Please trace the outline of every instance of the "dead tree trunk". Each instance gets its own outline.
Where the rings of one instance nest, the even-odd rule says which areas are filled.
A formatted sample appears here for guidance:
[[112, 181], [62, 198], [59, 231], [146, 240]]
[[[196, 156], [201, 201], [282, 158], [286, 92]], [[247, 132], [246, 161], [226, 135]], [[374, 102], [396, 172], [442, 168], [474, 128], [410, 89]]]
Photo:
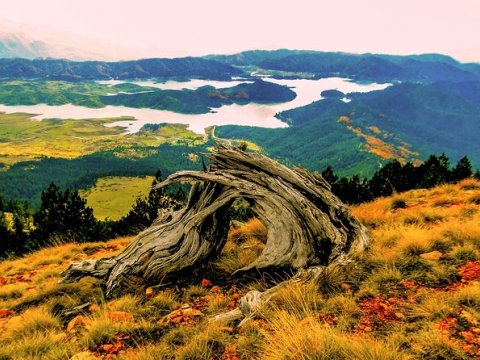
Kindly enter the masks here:
[[93, 276], [103, 280], [106, 288], [106, 297], [112, 297], [141, 289], [145, 284], [155, 282], [160, 283], [167, 277], [210, 260], [220, 252], [226, 242], [229, 223], [228, 209], [236, 198], [245, 198], [251, 201], [253, 211], [264, 223], [268, 229], [266, 246], [260, 256], [252, 263], [238, 272], [255, 269], [266, 270], [288, 267], [305, 273], [305, 269], [320, 269], [332, 263], [338, 263], [353, 251], [365, 249], [368, 239], [364, 227], [351, 215], [348, 209], [330, 190], [329, 184], [320, 176], [299, 168], [291, 169], [265, 156], [219, 146], [210, 155], [210, 168], [207, 172], [181, 171], [170, 176], [158, 186], [166, 186], [175, 182], [193, 182], [186, 207], [178, 211], [162, 214], [149, 228], [144, 231], [119, 255], [111, 258], [86, 261], [72, 265], [64, 274], [63, 282], [74, 281], [86, 276]]

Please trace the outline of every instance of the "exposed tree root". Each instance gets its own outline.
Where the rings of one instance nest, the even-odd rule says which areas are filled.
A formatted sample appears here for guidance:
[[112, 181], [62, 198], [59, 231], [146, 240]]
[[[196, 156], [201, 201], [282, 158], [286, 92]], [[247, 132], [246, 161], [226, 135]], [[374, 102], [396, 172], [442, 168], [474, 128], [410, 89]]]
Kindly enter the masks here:
[[[179, 211], [162, 213], [153, 225], [144, 231], [120, 254], [111, 258], [84, 261], [73, 265], [64, 272], [63, 282], [75, 281], [86, 276], [92, 276], [103, 280], [107, 297], [115, 297], [125, 293], [142, 291], [147, 284], [158, 283], [175, 274], [195, 267], [216, 257], [225, 244], [229, 227], [229, 208], [235, 199], [242, 198], [249, 199], [254, 213], [266, 225], [268, 232], [265, 248], [256, 260], [236, 273], [273, 270], [281, 268], [289, 268], [297, 271], [296, 275], [285, 282], [302, 281], [317, 276], [328, 265], [341, 263], [352, 253], [364, 249], [369, 241], [365, 229], [350, 213], [348, 209], [330, 190], [330, 186], [321, 176], [299, 168], [291, 169], [265, 156], [219, 145], [210, 155], [210, 167], [208, 171], [180, 171], [170, 176], [158, 186], [166, 186], [175, 182], [194, 182], [186, 206]], [[252, 316], [264, 302], [266, 302], [282, 283], [264, 292], [252, 291], [241, 299], [239, 308], [230, 313], [219, 316], [219, 321]]]

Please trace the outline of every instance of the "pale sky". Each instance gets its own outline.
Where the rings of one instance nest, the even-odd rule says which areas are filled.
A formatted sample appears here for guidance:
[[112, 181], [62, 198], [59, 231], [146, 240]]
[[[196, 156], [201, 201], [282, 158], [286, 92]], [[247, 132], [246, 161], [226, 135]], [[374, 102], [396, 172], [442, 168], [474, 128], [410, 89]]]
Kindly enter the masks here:
[[355, 52], [360, 53], [368, 52], [398, 54], [426, 53], [435, 52], [451, 55], [462, 61], [480, 61], [480, 0], [328, 0], [243, 0], [237, 1], [219, 0], [0, 0], [0, 26], [18, 28], [32, 36], [39, 36], [48, 33], [57, 40], [72, 46], [85, 43], [95, 51], [102, 51], [102, 43], [113, 57], [167, 57], [221, 53], [232, 53], [250, 49], [274, 49], [281, 48]]

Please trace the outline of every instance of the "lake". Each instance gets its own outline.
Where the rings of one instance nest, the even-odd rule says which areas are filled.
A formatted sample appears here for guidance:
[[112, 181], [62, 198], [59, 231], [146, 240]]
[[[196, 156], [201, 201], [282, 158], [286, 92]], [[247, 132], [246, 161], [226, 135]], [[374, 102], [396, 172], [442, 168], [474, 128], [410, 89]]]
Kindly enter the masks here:
[[[125, 127], [127, 132], [136, 133], [144, 124], [173, 123], [187, 124], [189, 129], [200, 134], [205, 134], [205, 128], [214, 125], [240, 125], [273, 128], [287, 127], [288, 125], [275, 117], [276, 113], [306, 105], [321, 99], [320, 93], [325, 90], [336, 89], [346, 94], [354, 92], [366, 92], [385, 89], [391, 84], [362, 84], [353, 82], [348, 79], [339, 78], [282, 80], [270, 78], [263, 78], [263, 80], [290, 87], [297, 95], [295, 99], [291, 101], [277, 104], [258, 104], [252, 103], [244, 105], [233, 104], [214, 109], [208, 114], [181, 114], [163, 110], [130, 108], [122, 106], [106, 106], [102, 108], [89, 108], [68, 104], [69, 105], [52, 106], [43, 104], [33, 105], [5, 106], [0, 104], [0, 111], [8, 113], [21, 112], [37, 115], [33, 118], [39, 120], [49, 118], [72, 119], [95, 118], [111, 118], [123, 116], [133, 116], [137, 121], [120, 121], [109, 124], [106, 126], [120, 126]], [[163, 89], [179, 90], [183, 88], [192, 89], [208, 85], [223, 88], [234, 86], [240, 83], [249, 81], [238, 79], [230, 81], [211, 81], [194, 79], [186, 82], [168, 81], [164, 83], [156, 83], [152, 81], [145, 81], [131, 82], [139, 85], [157, 87]], [[116, 80], [112, 80], [101, 83], [112, 85], [124, 82]], [[348, 102], [348, 96], [344, 100]]]

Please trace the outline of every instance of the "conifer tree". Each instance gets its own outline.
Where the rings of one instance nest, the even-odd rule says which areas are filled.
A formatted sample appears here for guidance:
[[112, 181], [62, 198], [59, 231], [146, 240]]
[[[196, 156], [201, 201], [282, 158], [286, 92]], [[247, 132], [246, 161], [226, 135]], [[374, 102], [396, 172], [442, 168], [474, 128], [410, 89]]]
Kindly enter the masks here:
[[48, 188], [42, 193], [40, 210], [35, 214], [34, 219], [36, 228], [35, 233], [35, 238], [39, 246], [49, 245], [54, 237], [58, 237], [65, 241], [77, 241], [82, 242], [100, 240], [101, 232], [101, 227], [99, 223], [95, 218], [92, 209], [86, 206], [86, 200], [82, 199], [77, 191], [73, 191], [67, 190], [63, 192], [52, 182]]
[[452, 172], [452, 181], [459, 181], [472, 176], [473, 174], [473, 168], [471, 162], [466, 156], [461, 159], [458, 162]]

